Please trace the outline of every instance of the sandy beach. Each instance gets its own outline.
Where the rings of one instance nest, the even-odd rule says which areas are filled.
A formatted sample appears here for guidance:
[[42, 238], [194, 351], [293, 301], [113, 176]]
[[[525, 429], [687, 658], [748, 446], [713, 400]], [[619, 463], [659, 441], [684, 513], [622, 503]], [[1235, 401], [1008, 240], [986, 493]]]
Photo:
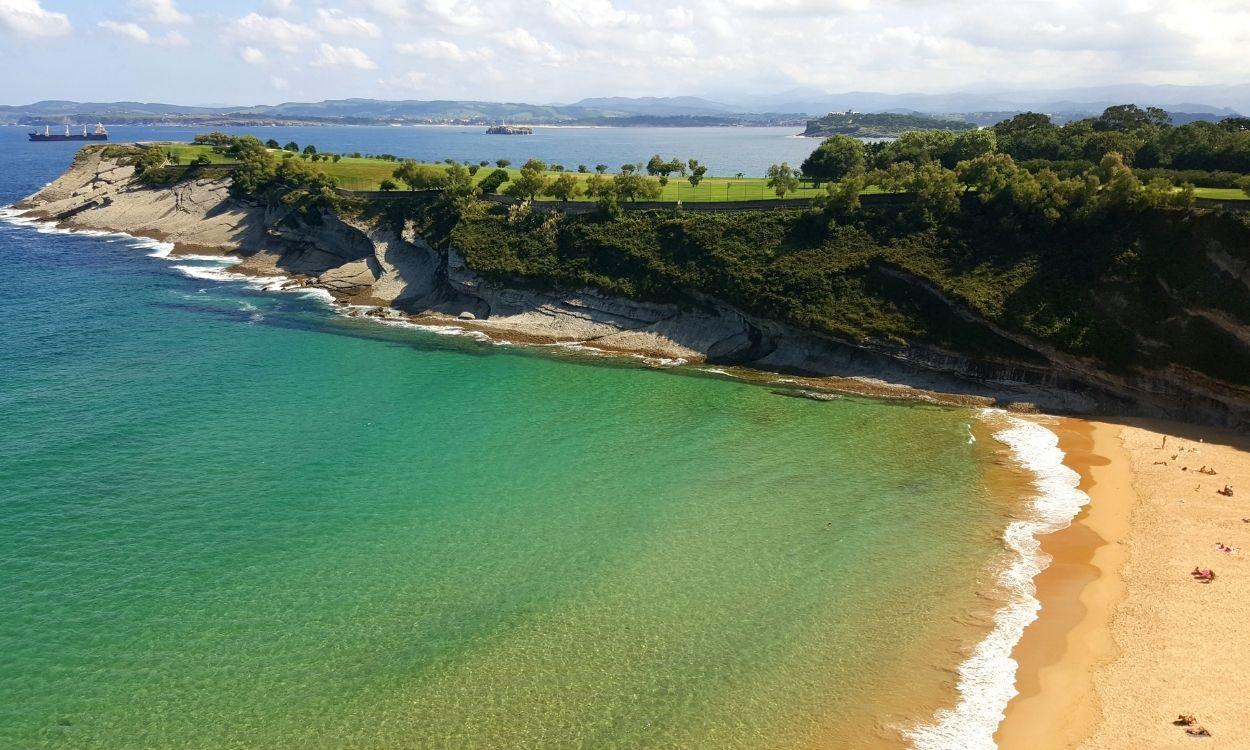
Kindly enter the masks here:
[[[996, 738], [1001, 748], [1173, 748], [1200, 739], [1205, 747], [1250, 748], [1250, 695], [1241, 689], [1242, 675], [1250, 663], [1250, 582], [1243, 550], [1250, 535], [1250, 484], [1250, 456], [1245, 438], [1216, 430], [1175, 424], [1134, 422], [1119, 425], [1066, 419], [1055, 427], [1068, 464], [1080, 473], [1091, 502], [1068, 529], [1049, 536], [1042, 546], [1055, 560], [1036, 581], [1042, 610], [1015, 650], [1018, 695], [1011, 703]], [[1194, 739], [1172, 722], [1185, 713], [1211, 736]], [[1195, 567], [1213, 569], [1216, 580], [1203, 584], [1189, 575]], [[1227, 484], [1235, 490], [1232, 498], [1216, 493]], [[1236, 553], [1221, 552], [1220, 543], [1236, 548]]]

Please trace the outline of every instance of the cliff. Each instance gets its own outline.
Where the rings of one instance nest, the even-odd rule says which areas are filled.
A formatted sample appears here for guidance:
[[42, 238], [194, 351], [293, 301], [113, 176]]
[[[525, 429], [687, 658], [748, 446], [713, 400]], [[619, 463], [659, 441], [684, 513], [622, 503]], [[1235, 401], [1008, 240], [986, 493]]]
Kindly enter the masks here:
[[[566, 342], [651, 357], [731, 365], [816, 378], [815, 385], [974, 404], [1031, 407], [1060, 412], [1162, 415], [1241, 427], [1250, 423], [1250, 387], [1178, 357], [1162, 357], [1118, 368], [993, 318], [929, 274], [879, 257], [857, 262], [852, 270], [892, 319], [923, 318], [928, 329], [912, 339], [828, 325], [828, 315], [802, 317], [767, 301], [769, 292], [726, 287], [702, 268], [721, 260], [681, 256], [680, 262], [704, 275], [681, 280], [680, 294], [653, 284], [623, 285], [619, 279], [637, 273], [596, 244], [595, 230], [619, 233], [630, 225], [603, 227], [588, 221], [559, 229], [512, 226], [499, 213], [441, 229], [420, 210], [386, 214], [359, 205], [301, 211], [280, 201], [249, 201], [231, 197], [228, 178], [192, 178], [168, 187], [150, 187], [135, 179], [132, 168], [87, 149], [60, 179], [16, 207], [68, 227], [119, 231], [171, 241], [183, 252], [232, 254], [243, 260], [234, 270], [266, 275], [280, 272], [298, 283], [326, 289], [340, 302], [391, 308], [418, 321], [451, 323], [495, 337], [530, 343]], [[1201, 326], [1243, 358], [1250, 350], [1250, 328], [1237, 308], [1195, 305], [1178, 293], [1171, 315], [1182, 339]], [[1207, 264], [1200, 272], [1217, 276], [1222, 289], [1250, 293], [1248, 248], [1229, 244], [1230, 237], [1211, 238], [1200, 251]], [[532, 255], [508, 255], [516, 242], [549, 243], [569, 266], [595, 271], [594, 263], [614, 263], [619, 275], [598, 272], [576, 276], [525, 265]], [[1132, 306], [1139, 300], [1103, 300], [1112, 307]], [[563, 241], [594, 258], [573, 258]], [[661, 233], [674, 231], [657, 220], [650, 225]], [[658, 241], [644, 234], [630, 240], [645, 244]], [[1165, 344], [1143, 338], [1157, 350]]]

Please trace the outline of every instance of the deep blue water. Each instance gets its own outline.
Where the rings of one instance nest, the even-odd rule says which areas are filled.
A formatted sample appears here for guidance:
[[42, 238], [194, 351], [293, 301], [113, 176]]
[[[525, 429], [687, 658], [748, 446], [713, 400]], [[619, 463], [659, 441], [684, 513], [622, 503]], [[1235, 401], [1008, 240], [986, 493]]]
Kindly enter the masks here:
[[[667, 158], [697, 158], [709, 167], [709, 175], [730, 176], [742, 171], [746, 176], [763, 176], [770, 164], [786, 161], [796, 166], [819, 144], [819, 139], [799, 137], [800, 127], [730, 128], [539, 128], [530, 136], [488, 136], [479, 126], [328, 126], [324, 127], [283, 127], [221, 128], [225, 132], [254, 135], [263, 140], [273, 138], [284, 144], [292, 139], [302, 146], [311, 143], [321, 150], [336, 152], [387, 153], [419, 160], [494, 161], [505, 157], [517, 165], [532, 157], [573, 169], [579, 164], [608, 164], [613, 172], [621, 164], [645, 161], [655, 152]], [[110, 127], [111, 141], [162, 140], [188, 141], [209, 127]], [[0, 149], [25, 143], [27, 127], [0, 127]], [[39, 143], [40, 155], [64, 154], [67, 160], [82, 143]]]

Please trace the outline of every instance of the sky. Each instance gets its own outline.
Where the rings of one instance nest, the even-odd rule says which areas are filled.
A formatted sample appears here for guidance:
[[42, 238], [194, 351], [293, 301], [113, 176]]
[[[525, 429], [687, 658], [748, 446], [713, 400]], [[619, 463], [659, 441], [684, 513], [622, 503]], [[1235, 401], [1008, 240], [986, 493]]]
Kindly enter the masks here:
[[1127, 83], [1211, 84], [1250, 83], [1250, 0], [957, 0], [355, 0], [0, 0], [0, 104], [23, 104], [43, 99], [160, 101], [170, 103], [247, 105], [334, 98], [449, 99], [565, 103], [589, 96], [750, 95], [790, 90], [911, 92], [1062, 87]]

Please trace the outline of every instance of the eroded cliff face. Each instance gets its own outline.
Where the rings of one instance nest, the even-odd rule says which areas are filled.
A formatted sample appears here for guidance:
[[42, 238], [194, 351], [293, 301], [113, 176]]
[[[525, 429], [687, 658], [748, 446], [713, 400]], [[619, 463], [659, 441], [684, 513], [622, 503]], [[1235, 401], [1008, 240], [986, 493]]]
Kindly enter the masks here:
[[[668, 359], [742, 366], [769, 372], [798, 373], [825, 379], [821, 384], [865, 392], [926, 398], [976, 405], [1027, 406], [1060, 412], [1157, 415], [1241, 427], [1250, 426], [1250, 390], [1173, 366], [1150, 372], [1118, 375], [1024, 337], [997, 329], [923, 280], [896, 269], [885, 269], [913, 294], [931, 297], [967, 324], [982, 326], [1003, 342], [1004, 355], [972, 357], [924, 346], [899, 346], [843, 341], [750, 316], [724, 303], [692, 292], [689, 305], [658, 304], [602, 295], [592, 290], [534, 290], [487, 280], [469, 268], [455, 249], [436, 250], [409, 227], [400, 232], [322, 210], [313, 222], [291, 213], [291, 208], [254, 205], [231, 197], [226, 179], [192, 179], [170, 187], [147, 187], [134, 179], [133, 170], [88, 149], [60, 179], [16, 206], [66, 227], [124, 232], [174, 242], [180, 252], [230, 254], [242, 260], [233, 270], [261, 275], [285, 275], [295, 284], [325, 288], [341, 303], [389, 308], [424, 322], [452, 323], [499, 338], [536, 343], [571, 342], [604, 350]], [[1213, 247], [1211, 260], [1245, 283], [1247, 270]], [[1239, 328], [1234, 321], [1218, 320], [1212, 324]]]

